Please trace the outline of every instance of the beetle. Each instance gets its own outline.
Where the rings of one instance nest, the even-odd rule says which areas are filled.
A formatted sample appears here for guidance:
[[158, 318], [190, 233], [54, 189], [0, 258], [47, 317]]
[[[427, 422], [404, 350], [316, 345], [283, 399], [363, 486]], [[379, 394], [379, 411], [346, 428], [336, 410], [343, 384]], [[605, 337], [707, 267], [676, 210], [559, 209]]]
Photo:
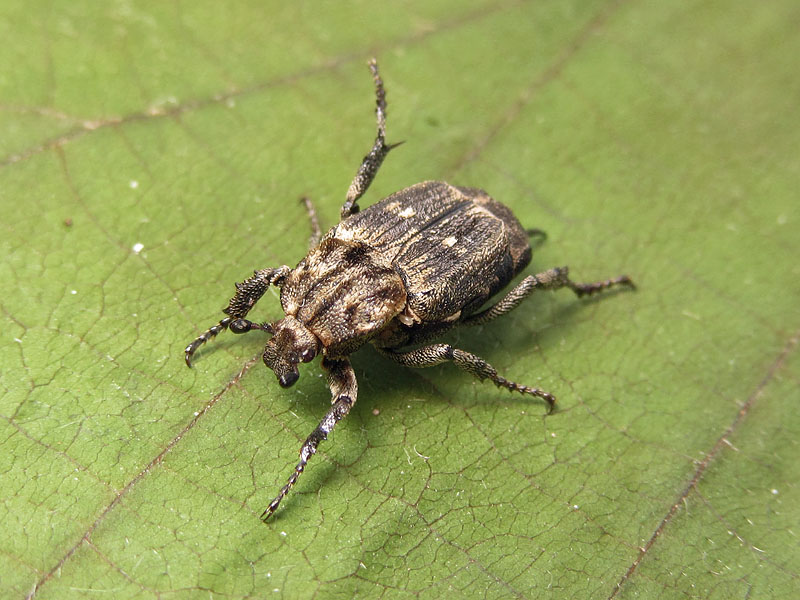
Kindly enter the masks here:
[[[253, 276], [236, 285], [236, 292], [222, 312], [228, 315], [185, 347], [185, 361], [189, 368], [196, 349], [227, 328], [237, 334], [258, 330], [271, 334], [263, 353], [263, 361], [275, 374], [281, 387], [288, 388], [299, 379], [298, 365], [321, 355], [331, 394], [331, 408], [301, 446], [300, 458], [288, 480], [260, 517], [266, 522], [296, 482], [320, 444], [353, 407], [357, 397], [357, 381], [348, 356], [369, 341], [384, 355], [407, 367], [428, 367], [448, 361], [481, 380], [486, 379], [505, 389], [540, 398], [553, 410], [556, 398], [545, 391], [507, 380], [482, 358], [447, 344], [425, 344], [458, 325], [483, 325], [515, 308], [535, 290], [570, 288], [579, 298], [620, 285], [635, 287], [628, 275], [591, 283], [575, 283], [569, 279], [567, 267], [554, 268], [526, 277], [498, 302], [482, 311], [481, 307], [529, 264], [532, 252], [528, 237], [540, 230], [525, 230], [510, 210], [482, 190], [432, 181], [422, 182], [395, 193], [359, 213], [358, 201], [372, 182], [388, 152], [400, 144], [386, 144], [386, 95], [375, 58], [368, 63], [375, 84], [377, 137], [348, 190], [339, 223], [323, 236], [311, 200], [303, 198], [312, 223], [311, 250], [293, 269], [287, 266], [256, 270]], [[271, 285], [279, 287], [284, 318], [272, 323], [257, 323], [244, 318]]]

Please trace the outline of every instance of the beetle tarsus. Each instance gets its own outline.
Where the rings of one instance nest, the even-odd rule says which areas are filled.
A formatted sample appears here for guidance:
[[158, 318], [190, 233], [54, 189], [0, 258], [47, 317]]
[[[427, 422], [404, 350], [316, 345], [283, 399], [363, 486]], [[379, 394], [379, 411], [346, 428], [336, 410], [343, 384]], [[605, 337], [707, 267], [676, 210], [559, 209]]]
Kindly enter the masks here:
[[570, 281], [567, 284], [578, 297], [589, 296], [609, 289], [617, 286], [624, 285], [635, 291], [636, 285], [626, 274], [618, 277], [601, 281], [589, 283], [574, 283]]
[[226, 317], [213, 326], [209, 328], [188, 345], [185, 349], [185, 362], [190, 369], [192, 366], [191, 362], [194, 354], [199, 347], [229, 327], [230, 324], [233, 319], [230, 317]]

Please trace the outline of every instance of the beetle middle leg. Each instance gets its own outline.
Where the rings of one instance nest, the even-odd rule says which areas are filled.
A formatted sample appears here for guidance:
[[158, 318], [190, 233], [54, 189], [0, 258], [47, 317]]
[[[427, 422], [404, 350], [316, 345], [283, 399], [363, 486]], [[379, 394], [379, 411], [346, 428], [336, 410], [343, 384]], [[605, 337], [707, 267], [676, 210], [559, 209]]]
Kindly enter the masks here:
[[455, 348], [448, 344], [434, 344], [406, 352], [398, 352], [390, 349], [382, 348], [378, 349], [382, 354], [405, 366], [419, 368], [434, 366], [449, 361], [481, 380], [489, 379], [499, 387], [541, 398], [548, 404], [549, 412], [553, 410], [555, 403], [555, 397], [545, 391], [508, 380], [498, 374], [495, 368], [483, 359], [468, 352]]
[[377, 62], [374, 58], [369, 61], [368, 65], [372, 74], [376, 90], [376, 102], [377, 136], [372, 148], [364, 158], [348, 190], [345, 202], [341, 209], [341, 220], [359, 211], [357, 201], [366, 191], [374, 179], [383, 161], [391, 149], [397, 147], [401, 143], [391, 144], [386, 144], [385, 140], [386, 130], [386, 102], [383, 82], [379, 74]]
[[229, 327], [233, 333], [243, 333], [254, 329], [263, 330], [268, 330], [266, 325], [260, 325], [249, 321], [244, 318], [265, 292], [270, 285], [282, 285], [284, 279], [292, 270], [286, 265], [273, 269], [266, 269], [256, 270], [253, 276], [240, 283], [236, 283], [236, 293], [230, 300], [228, 306], [222, 311], [229, 316], [224, 318], [201, 334], [185, 348], [185, 362], [190, 368], [193, 355], [199, 347]]
[[611, 279], [590, 283], [575, 283], [568, 278], [568, 267], [559, 267], [534, 275], [529, 276], [524, 279], [496, 304], [483, 311], [465, 318], [462, 323], [468, 325], [482, 325], [514, 309], [526, 298], [537, 289], [556, 289], [567, 287], [580, 297], [597, 293], [619, 285], [624, 285], [635, 289], [635, 285], [629, 277], [625, 275]]
[[287, 482], [261, 515], [261, 520], [266, 522], [275, 511], [282, 500], [292, 488], [304, 470], [309, 459], [316, 453], [319, 443], [326, 439], [337, 423], [347, 415], [357, 399], [357, 379], [348, 358], [333, 359], [323, 358], [322, 366], [328, 373], [328, 383], [332, 396], [331, 400], [332, 406], [311, 434], [307, 437], [300, 450], [300, 459]]

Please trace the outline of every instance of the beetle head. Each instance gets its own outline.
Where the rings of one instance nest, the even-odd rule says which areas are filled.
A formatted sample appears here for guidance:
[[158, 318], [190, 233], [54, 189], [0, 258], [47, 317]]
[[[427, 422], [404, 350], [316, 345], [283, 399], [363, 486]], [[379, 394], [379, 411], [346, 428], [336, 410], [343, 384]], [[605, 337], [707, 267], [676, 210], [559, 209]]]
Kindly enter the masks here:
[[281, 387], [287, 388], [293, 385], [299, 378], [299, 372], [297, 366], [300, 362], [311, 362], [318, 352], [321, 344], [314, 334], [302, 323], [294, 317], [287, 316], [271, 326], [274, 333], [273, 337], [267, 342], [263, 356], [264, 363], [275, 372]]

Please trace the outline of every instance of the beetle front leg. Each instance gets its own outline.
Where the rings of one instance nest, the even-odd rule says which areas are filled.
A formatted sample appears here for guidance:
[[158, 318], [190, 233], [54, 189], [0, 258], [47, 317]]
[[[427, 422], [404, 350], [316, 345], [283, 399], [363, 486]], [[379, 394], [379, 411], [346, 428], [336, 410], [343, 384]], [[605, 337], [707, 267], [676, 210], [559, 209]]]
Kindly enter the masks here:
[[567, 287], [580, 297], [597, 293], [619, 285], [625, 285], [635, 290], [635, 285], [629, 277], [625, 275], [616, 278], [590, 283], [575, 283], [568, 278], [568, 267], [552, 268], [542, 273], [526, 277], [502, 299], [494, 305], [483, 311], [465, 318], [462, 323], [468, 325], [482, 325], [514, 309], [526, 298], [537, 289], [556, 289]]
[[391, 149], [399, 146], [402, 142], [394, 144], [386, 144], [385, 140], [386, 130], [386, 106], [385, 92], [382, 80], [379, 74], [377, 62], [373, 57], [368, 64], [375, 84], [376, 96], [377, 137], [371, 150], [364, 158], [360, 167], [348, 190], [345, 203], [341, 209], [341, 220], [359, 211], [357, 201], [366, 191], [374, 179], [383, 161]]
[[227, 307], [223, 311], [228, 317], [224, 318], [201, 334], [185, 348], [185, 362], [190, 368], [193, 355], [199, 347], [229, 327], [236, 333], [241, 333], [254, 329], [265, 329], [265, 326], [256, 324], [246, 320], [244, 318], [270, 285], [280, 286], [285, 278], [292, 270], [286, 265], [273, 269], [256, 270], [253, 276], [243, 282], [235, 284], [237, 290], [235, 295], [231, 298]]
[[508, 380], [498, 374], [495, 368], [483, 359], [473, 354], [453, 347], [448, 344], [434, 344], [406, 352], [398, 352], [384, 348], [377, 349], [384, 355], [405, 366], [417, 368], [423, 368], [437, 365], [449, 361], [481, 380], [488, 379], [500, 387], [513, 391], [538, 397], [546, 401], [551, 413], [555, 404], [555, 397], [544, 391]]
[[357, 379], [348, 358], [334, 359], [323, 358], [322, 367], [328, 371], [328, 383], [332, 396], [332, 406], [311, 434], [307, 437], [300, 450], [300, 459], [287, 482], [261, 515], [261, 520], [266, 522], [275, 511], [282, 500], [292, 488], [304, 470], [310, 457], [314, 455], [320, 442], [326, 439], [337, 423], [347, 415], [357, 400]]

